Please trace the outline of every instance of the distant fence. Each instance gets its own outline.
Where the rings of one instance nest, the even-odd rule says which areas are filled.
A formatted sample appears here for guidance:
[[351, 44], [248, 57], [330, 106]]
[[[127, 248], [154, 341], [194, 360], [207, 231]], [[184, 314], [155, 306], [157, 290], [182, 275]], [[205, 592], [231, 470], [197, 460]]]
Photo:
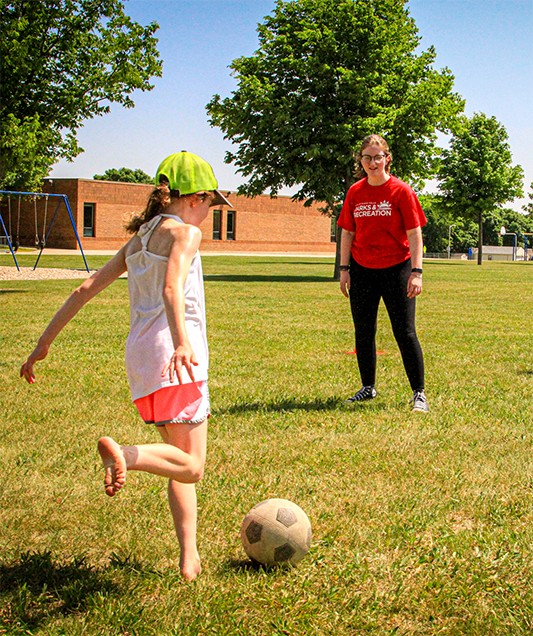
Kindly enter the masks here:
[[[493, 254], [483, 251], [482, 256], [482, 260], [487, 261], [513, 261], [513, 257], [512, 253], [508, 254]], [[473, 260], [477, 261], [477, 252], [472, 250], [470, 254], [464, 253], [452, 253], [450, 258], [453, 260]], [[446, 251], [439, 253], [424, 253], [424, 259], [448, 259], [448, 255]], [[520, 254], [515, 255], [515, 261], [533, 260], [533, 250], [529, 249], [525, 259], [524, 257], [523, 248]]]
[[[448, 255], [446, 251], [441, 253], [425, 253], [423, 258], [444, 259], [448, 259]], [[452, 253], [450, 258], [454, 260], [468, 260], [468, 254], [460, 253]]]

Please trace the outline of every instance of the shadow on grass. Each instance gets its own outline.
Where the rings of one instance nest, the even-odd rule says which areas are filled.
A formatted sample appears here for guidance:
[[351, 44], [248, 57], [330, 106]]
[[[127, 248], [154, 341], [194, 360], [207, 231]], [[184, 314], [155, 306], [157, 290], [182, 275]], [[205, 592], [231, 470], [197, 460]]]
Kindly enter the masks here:
[[300, 410], [311, 411], [315, 411], [336, 410], [343, 402], [337, 398], [329, 398], [325, 400], [317, 400], [305, 402], [295, 399], [283, 399], [278, 401], [264, 402], [249, 402], [231, 405], [227, 408], [217, 409], [212, 410], [214, 415], [233, 413], [256, 412], [283, 412]]
[[325, 399], [318, 399], [310, 401], [303, 401], [296, 399], [283, 399], [278, 401], [262, 402], [257, 402], [234, 404], [226, 408], [212, 409], [213, 415], [232, 414], [255, 412], [289, 412], [300, 411], [313, 412], [343, 410], [343, 411], [364, 410], [369, 409], [375, 411], [379, 410], [382, 411], [387, 409], [385, 402], [376, 402], [352, 405], [348, 405], [344, 404], [344, 398], [333, 397]]
[[[326, 260], [320, 261], [297, 261], [290, 259], [292, 260], [272, 261], [251, 261], [250, 264], [259, 265], [271, 264], [276, 265], [282, 264], [285, 266], [333, 266], [335, 262]], [[331, 258], [334, 259], [334, 254]]]
[[17, 294], [23, 293], [27, 293], [27, 290], [21, 289], [0, 289], [0, 294], [19, 293]]
[[520, 375], [533, 376], [533, 369], [528, 369], [526, 370], [521, 370], [517, 372], [519, 376]]
[[54, 559], [49, 551], [23, 553], [15, 563], [0, 562], [0, 607], [0, 624], [31, 630], [56, 617], [77, 613], [85, 609], [91, 596], [98, 593], [105, 595], [119, 592], [117, 585], [111, 581], [107, 573], [88, 564], [84, 556], [74, 558], [69, 562], [61, 563]]
[[230, 570], [234, 572], [247, 572], [270, 573], [274, 573], [288, 570], [292, 570], [294, 566], [287, 563], [282, 563], [271, 565], [264, 565], [251, 559], [231, 559], [224, 562], [222, 566], [222, 570]]
[[332, 276], [308, 276], [274, 275], [244, 274], [210, 274], [204, 276], [204, 281], [215, 282], [276, 282], [299, 283], [307, 283], [318, 282], [327, 283], [334, 282]]
[[224, 562], [222, 566], [224, 569], [228, 569], [236, 571], [259, 571], [266, 568], [257, 562], [249, 559], [231, 559]]

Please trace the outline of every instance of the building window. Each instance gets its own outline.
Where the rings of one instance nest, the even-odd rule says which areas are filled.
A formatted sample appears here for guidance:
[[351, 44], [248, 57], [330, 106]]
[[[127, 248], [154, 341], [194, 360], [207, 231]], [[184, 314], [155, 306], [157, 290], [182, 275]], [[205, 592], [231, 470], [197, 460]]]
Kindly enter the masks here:
[[213, 240], [221, 240], [221, 210], [213, 210]]
[[83, 214], [83, 237], [95, 237], [95, 207], [96, 207], [94, 203], [84, 203]]
[[331, 242], [336, 243], [336, 239], [337, 227], [336, 218], [332, 216], [331, 220], [330, 241]]
[[235, 240], [235, 211], [231, 210], [227, 210], [227, 223], [226, 240]]

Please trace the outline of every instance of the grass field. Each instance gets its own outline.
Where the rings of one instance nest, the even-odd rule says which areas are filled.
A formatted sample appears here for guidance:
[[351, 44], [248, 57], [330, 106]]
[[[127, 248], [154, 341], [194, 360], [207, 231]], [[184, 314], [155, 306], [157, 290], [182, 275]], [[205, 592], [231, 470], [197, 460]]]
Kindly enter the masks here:
[[[419, 298], [417, 325], [425, 356], [430, 414], [411, 414], [407, 403], [411, 395], [385, 312], [380, 314], [378, 337], [378, 399], [355, 410], [342, 404], [360, 385], [353, 350], [353, 332], [348, 304], [331, 278], [333, 264], [323, 258], [204, 257], [211, 358], [210, 390], [212, 402], [207, 471], [198, 488], [200, 513], [199, 544], [204, 570], [195, 584], [183, 582], [176, 572], [178, 553], [162, 479], [130, 472], [127, 488], [112, 500], [105, 498], [96, 447], [98, 436], [111, 434], [121, 443], [158, 441], [156, 432], [144, 426], [130, 403], [123, 361], [128, 315], [126, 280], [120, 280], [84, 309], [59, 337], [47, 361], [40, 363], [38, 383], [29, 387], [18, 378], [18, 369], [58, 305], [80, 281], [0, 282], [2, 356], [0, 370], [2, 396], [0, 434], [0, 634], [180, 636], [421, 635], [530, 635], [533, 629], [533, 415], [532, 411], [533, 357], [530, 290], [533, 271], [530, 263], [424, 262], [424, 294]], [[283, 497], [298, 503], [308, 514], [314, 530], [312, 550], [295, 570], [255, 569], [246, 558], [238, 539], [241, 520], [252, 505], [268, 497]], [[63, 256], [40, 264], [64, 266]]]

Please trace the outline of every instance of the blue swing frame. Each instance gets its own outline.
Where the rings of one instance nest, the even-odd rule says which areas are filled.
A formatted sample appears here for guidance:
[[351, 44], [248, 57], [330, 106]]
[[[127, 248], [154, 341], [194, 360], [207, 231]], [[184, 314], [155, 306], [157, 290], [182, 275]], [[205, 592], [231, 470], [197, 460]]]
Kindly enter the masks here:
[[[33, 193], [29, 192], [7, 191], [0, 191], [0, 195], [17, 195], [21, 196], [50, 197], [55, 197], [61, 199], [58, 203], [48, 230], [46, 234], [38, 256], [33, 269], [35, 271], [45, 246], [58, 214], [62, 202], [63, 200], [69, 215], [79, 248], [81, 252], [87, 272], [91, 273], [84, 253], [71, 210], [67, 195], [61, 194]], [[18, 271], [20, 270], [11, 241], [11, 238], [8, 233], [0, 211], [0, 220], [13, 258]]]

